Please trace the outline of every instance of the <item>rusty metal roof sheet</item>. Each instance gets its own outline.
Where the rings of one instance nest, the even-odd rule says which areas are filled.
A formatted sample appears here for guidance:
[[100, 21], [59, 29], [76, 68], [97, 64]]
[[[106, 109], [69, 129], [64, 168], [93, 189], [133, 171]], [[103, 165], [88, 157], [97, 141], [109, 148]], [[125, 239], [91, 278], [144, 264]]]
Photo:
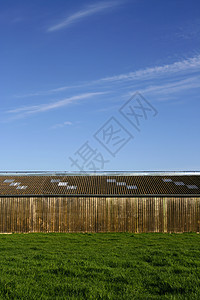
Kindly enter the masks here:
[[105, 195], [112, 196], [129, 196], [174, 195], [189, 195], [200, 196], [200, 175], [154, 175], [139, 175], [135, 176], [131, 175], [98, 175], [94, 176], [88, 175], [77, 176], [77, 175], [72, 176], [64, 175], [42, 175], [38, 176], [24, 175], [9, 175], [0, 175], [0, 196], [55, 196], [59, 195], [68, 196], [90, 196], [88, 195], [101, 196]]

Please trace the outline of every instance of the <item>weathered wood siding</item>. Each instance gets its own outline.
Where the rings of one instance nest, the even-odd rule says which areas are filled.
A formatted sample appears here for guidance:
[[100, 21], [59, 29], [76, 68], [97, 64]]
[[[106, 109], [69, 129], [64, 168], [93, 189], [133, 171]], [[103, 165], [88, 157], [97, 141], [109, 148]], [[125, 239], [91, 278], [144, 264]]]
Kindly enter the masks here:
[[137, 233], [144, 232], [199, 232], [200, 224], [200, 198], [173, 198], [169, 197], [127, 198], [89, 197], [7, 197], [0, 199], [0, 233], [19, 232], [133, 232]]

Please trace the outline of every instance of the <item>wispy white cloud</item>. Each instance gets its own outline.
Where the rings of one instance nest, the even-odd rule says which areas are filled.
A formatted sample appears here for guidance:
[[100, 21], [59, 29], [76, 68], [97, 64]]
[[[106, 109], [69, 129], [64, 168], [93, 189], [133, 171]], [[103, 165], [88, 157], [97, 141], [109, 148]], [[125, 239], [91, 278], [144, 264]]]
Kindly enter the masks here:
[[10, 24], [17, 25], [15, 24], [20, 23], [26, 20], [26, 18], [22, 10], [17, 8], [17, 9], [11, 6], [8, 7], [10, 8], [4, 9], [1, 6], [0, 17], [0, 23], [3, 23], [4, 26]]
[[40, 96], [50, 95], [65, 91], [69, 89], [77, 88], [79, 86], [77, 85], [75, 86], [65, 86], [53, 89], [41, 91], [34, 92], [21, 95], [16, 95], [13, 97], [18, 98], [27, 98], [31, 97]]
[[176, 38], [187, 39], [187, 40], [194, 39], [200, 39], [200, 18], [196, 19], [190, 20], [190, 22], [185, 22], [179, 27], [175, 33]]
[[122, 3], [121, 1], [110, 1], [106, 2], [101, 2], [90, 5], [85, 8], [85, 9], [77, 11], [77, 12], [69, 16], [64, 20], [63, 20], [57, 24], [50, 27], [49, 27], [47, 31], [50, 32], [56, 31], [62, 29], [62, 28], [66, 28], [73, 24], [81, 21], [86, 18], [98, 13], [108, 10], [108, 9], [118, 5]]
[[162, 66], [157, 66], [149, 68], [143, 69], [137, 71], [124, 74], [116, 75], [117, 76], [106, 77], [99, 80], [101, 82], [117, 82], [127, 80], [139, 80], [152, 79], [159, 76], [166, 75], [175, 74], [194, 71], [199, 71], [200, 69], [200, 55], [196, 55], [195, 57], [190, 58], [175, 62], [171, 64], [167, 64]]
[[172, 83], [162, 84], [164, 85], [153, 86], [145, 89], [144, 91], [159, 94], [168, 94], [180, 92], [191, 89], [200, 88], [200, 76], [196, 76], [198, 77], [192, 77], [187, 79], [181, 80]]
[[51, 129], [55, 129], [62, 128], [66, 126], [71, 126], [72, 124], [73, 123], [69, 121], [65, 121], [65, 122], [53, 125], [51, 128]]
[[[99, 95], [109, 94], [109, 101], [116, 104], [117, 99], [122, 99], [128, 97], [136, 90], [140, 90], [140, 92], [147, 94], [151, 94], [158, 97], [163, 97], [174, 94], [189, 90], [200, 88], [200, 56], [198, 53], [196, 56], [186, 59], [177, 61], [171, 64], [138, 70], [134, 72], [116, 75], [115, 76], [107, 77], [77, 85], [72, 86], [79, 94], [74, 96], [68, 97], [58, 101], [50, 102], [43, 104], [18, 107], [6, 112], [15, 117], [14, 119], [30, 115], [57, 109], [86, 98], [90, 99]], [[69, 86], [63, 86], [53, 89], [35, 93], [35, 95], [49, 95], [67, 91], [71, 87]], [[98, 92], [93, 92], [94, 90], [98, 90]], [[104, 97], [102, 101], [106, 101]]]
[[[155, 85], [150, 85], [140, 90], [141, 93], [146, 93], [156, 95], [168, 95], [174, 93], [181, 92], [185, 90], [200, 88], [200, 76], [195, 76], [185, 79], [180, 79], [173, 82], [163, 83], [162, 83]], [[130, 96], [134, 93], [129, 91], [128, 96]]]
[[173, 75], [174, 76], [188, 75], [190, 73], [192, 74], [200, 71], [200, 55], [198, 54], [193, 57], [186, 59], [177, 61], [173, 63], [160, 66], [154, 66], [154, 67], [137, 70], [133, 72], [126, 73], [108, 77], [105, 77], [95, 80], [76, 85], [71, 85], [62, 86], [57, 88], [44, 91], [35, 92], [35, 93], [26, 94], [19, 96], [15, 96], [18, 98], [26, 98], [35, 96], [50, 95], [55, 94], [66, 91], [72, 89], [77, 89], [86, 88], [91, 89], [91, 87], [106, 89], [112, 89], [113, 85], [117, 85], [117, 88], [122, 88], [122, 84], [138, 84], [138, 82], [143, 82], [149, 80], [159, 79], [168, 77]]
[[55, 109], [63, 107], [68, 105], [79, 100], [91, 98], [100, 95], [105, 94], [105, 92], [95, 92], [93, 93], [86, 93], [74, 96], [61, 100], [50, 103], [37, 105], [31, 106], [22, 107], [14, 109], [7, 111], [7, 113], [12, 114], [19, 114], [22, 116], [24, 116], [37, 113], [44, 112]]

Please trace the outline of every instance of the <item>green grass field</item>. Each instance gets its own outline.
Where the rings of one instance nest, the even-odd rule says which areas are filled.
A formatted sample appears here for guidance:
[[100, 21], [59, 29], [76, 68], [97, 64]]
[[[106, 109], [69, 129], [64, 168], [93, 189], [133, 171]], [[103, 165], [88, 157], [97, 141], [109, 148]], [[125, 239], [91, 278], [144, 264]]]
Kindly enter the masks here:
[[53, 234], [22, 234], [0, 235], [0, 299], [200, 299], [200, 236], [196, 234], [131, 234], [127, 233], [69, 234], [51, 233]]

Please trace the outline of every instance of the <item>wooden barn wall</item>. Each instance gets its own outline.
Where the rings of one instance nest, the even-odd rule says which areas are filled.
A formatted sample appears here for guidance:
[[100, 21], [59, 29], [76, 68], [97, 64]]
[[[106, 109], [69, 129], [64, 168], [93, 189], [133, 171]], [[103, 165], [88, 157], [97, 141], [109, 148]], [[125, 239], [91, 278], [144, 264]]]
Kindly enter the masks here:
[[146, 232], [199, 232], [200, 224], [200, 198], [164, 198], [160, 197], [136, 198], [80, 197], [15, 197], [17, 198], [9, 197], [1, 198], [0, 199], [0, 233], [19, 232], [133, 232], [137, 233]]

